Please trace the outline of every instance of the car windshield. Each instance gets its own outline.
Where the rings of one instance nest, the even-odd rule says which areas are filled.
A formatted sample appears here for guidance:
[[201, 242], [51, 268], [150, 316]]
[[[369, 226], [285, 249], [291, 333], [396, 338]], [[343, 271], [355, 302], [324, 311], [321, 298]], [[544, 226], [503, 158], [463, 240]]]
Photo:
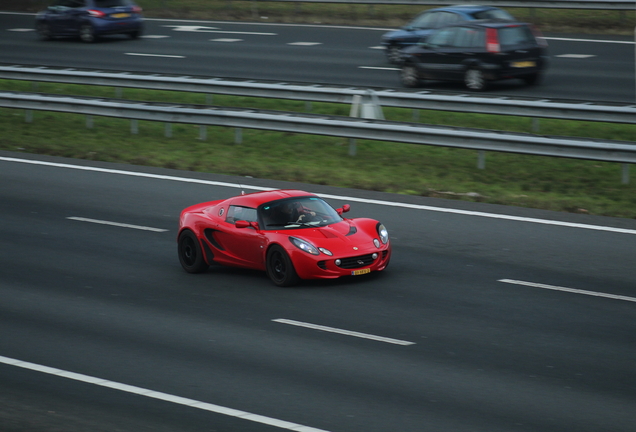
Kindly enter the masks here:
[[342, 217], [328, 204], [318, 197], [297, 197], [293, 198], [275, 201], [261, 205], [258, 209], [259, 216], [263, 223], [266, 230], [294, 229], [300, 228], [324, 226], [342, 221]]
[[507, 12], [503, 10], [499, 9], [492, 9], [488, 10], [482, 11], [477, 12], [472, 15], [476, 20], [485, 19], [495, 19], [514, 20], [514, 17]]

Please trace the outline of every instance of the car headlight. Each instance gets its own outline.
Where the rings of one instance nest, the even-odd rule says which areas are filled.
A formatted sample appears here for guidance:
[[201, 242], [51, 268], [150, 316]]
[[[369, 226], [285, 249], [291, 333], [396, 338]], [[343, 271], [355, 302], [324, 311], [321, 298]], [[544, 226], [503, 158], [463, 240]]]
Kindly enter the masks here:
[[293, 237], [289, 237], [289, 240], [297, 247], [305, 252], [309, 253], [313, 255], [319, 255], [320, 253], [316, 247], [308, 242], [298, 238]]
[[381, 241], [383, 244], [387, 244], [389, 237], [388, 232], [384, 225], [382, 223], [378, 223], [376, 227], [379, 236]]

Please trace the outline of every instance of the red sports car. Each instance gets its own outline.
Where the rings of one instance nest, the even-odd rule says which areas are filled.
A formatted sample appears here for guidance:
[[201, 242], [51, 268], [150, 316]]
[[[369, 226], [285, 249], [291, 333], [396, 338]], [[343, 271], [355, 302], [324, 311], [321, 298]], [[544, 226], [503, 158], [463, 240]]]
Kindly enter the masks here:
[[387, 229], [380, 222], [366, 218], [343, 219], [342, 214], [350, 210], [349, 204], [335, 210], [319, 197], [307, 192], [296, 190], [277, 190], [242, 195], [227, 199], [202, 203], [185, 208], [181, 213], [178, 237], [178, 254], [181, 265], [189, 273], [198, 273], [206, 270], [213, 263], [261, 270], [265, 270], [273, 282], [279, 286], [292, 286], [302, 279], [335, 278], [350, 275], [360, 275], [385, 269], [390, 262], [391, 250]]

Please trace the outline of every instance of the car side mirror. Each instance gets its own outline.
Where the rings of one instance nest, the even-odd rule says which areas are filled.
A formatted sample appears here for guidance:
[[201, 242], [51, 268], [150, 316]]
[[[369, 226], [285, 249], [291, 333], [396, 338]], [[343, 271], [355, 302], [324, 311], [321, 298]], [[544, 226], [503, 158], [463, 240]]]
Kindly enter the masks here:
[[339, 215], [343, 215], [342, 214], [350, 211], [350, 205], [348, 204], [346, 204], [341, 208], [336, 209], [336, 210]]
[[259, 230], [260, 229], [258, 223], [254, 221], [249, 222], [245, 220], [239, 220], [235, 222], [236, 229], [237, 228], [249, 228], [251, 227], [257, 230]]

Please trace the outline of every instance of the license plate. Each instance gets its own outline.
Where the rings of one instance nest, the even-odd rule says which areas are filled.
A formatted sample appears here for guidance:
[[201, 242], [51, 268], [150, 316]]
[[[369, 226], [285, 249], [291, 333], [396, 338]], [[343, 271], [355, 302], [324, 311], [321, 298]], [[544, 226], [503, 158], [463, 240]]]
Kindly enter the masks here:
[[521, 68], [534, 67], [536, 66], [536, 62], [532, 61], [521, 61], [517, 62], [512, 62], [512, 67]]
[[353, 276], [365, 274], [372, 272], [370, 268], [365, 268], [367, 269], [363, 269], [351, 271], [351, 275], [355, 275]]
[[125, 18], [130, 17], [130, 14], [128, 13], [114, 13], [116, 14], [112, 14], [111, 17], [116, 18]]

